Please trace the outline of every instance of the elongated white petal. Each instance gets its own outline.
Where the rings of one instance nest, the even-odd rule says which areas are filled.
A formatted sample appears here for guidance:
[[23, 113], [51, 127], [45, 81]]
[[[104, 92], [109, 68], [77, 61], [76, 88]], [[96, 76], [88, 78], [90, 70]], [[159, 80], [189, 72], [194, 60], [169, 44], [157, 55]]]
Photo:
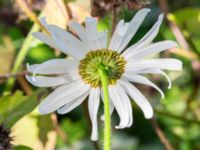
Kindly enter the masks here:
[[88, 44], [87, 34], [83, 26], [75, 22], [71, 22], [70, 24], [69, 22], [69, 27], [74, 31], [75, 31], [78, 36], [84, 43]]
[[89, 93], [89, 91], [87, 92], [75, 99], [66, 104], [57, 110], [58, 114], [65, 114], [69, 112], [81, 104], [85, 99], [88, 95]]
[[48, 35], [41, 32], [35, 32], [31, 34], [33, 35], [33, 36], [43, 42], [51, 47], [56, 48], [54, 49], [59, 49], [59, 48], [54, 41], [51, 36]]
[[120, 46], [121, 42], [123, 39], [123, 38], [127, 31], [129, 24], [130, 23], [124, 23], [124, 20], [123, 19], [119, 21], [117, 25], [110, 41], [109, 48], [109, 49], [114, 50], [116, 50], [117, 51]]
[[50, 30], [52, 34], [56, 34], [60, 35], [60, 38], [67, 43], [71, 45], [73, 45], [77, 47], [77, 49], [86, 53], [90, 50], [88, 46], [73, 35], [70, 33], [57, 26], [53, 25], [49, 25], [49, 30]]
[[109, 95], [120, 118], [120, 122], [118, 126], [115, 127], [118, 128], [124, 128], [128, 126], [129, 124], [129, 113], [126, 107], [125, 106], [124, 101], [123, 103], [123, 98], [119, 96], [121, 96], [120, 93], [121, 92], [117, 86], [110, 85], [109, 88]]
[[91, 88], [90, 90], [88, 104], [89, 113], [92, 123], [92, 129], [91, 140], [95, 141], [98, 140], [98, 125], [97, 118], [98, 110], [100, 102], [100, 89], [98, 88]]
[[159, 69], [150, 69], [146, 70], [141, 70], [133, 72], [127, 72], [131, 74], [131, 73], [138, 74], [159, 74], [164, 76], [168, 82], [168, 88], [169, 90], [172, 86], [172, 83], [168, 75], [163, 71]]
[[127, 125], [127, 127], [130, 127], [131, 126], [133, 122], [132, 109], [132, 108], [129, 97], [128, 96], [124, 90], [121, 86], [121, 85], [117, 83], [116, 85], [118, 88], [119, 94], [120, 96], [123, 100], [124, 106], [127, 111], [128, 109], [128, 115], [129, 121]]
[[66, 75], [65, 76], [53, 77], [39, 76], [35, 76], [35, 79], [33, 80], [32, 76], [25, 75], [26, 79], [33, 85], [39, 87], [51, 87], [58, 86], [63, 84], [67, 84], [67, 83], [71, 82], [71, 78]]
[[139, 49], [146, 46], [147, 45], [151, 43], [158, 33], [160, 26], [163, 20], [164, 14], [160, 14], [162, 15], [159, 15], [158, 20], [149, 31], [150, 32], [147, 32], [143, 38], [136, 43], [131, 46], [126, 50], [125, 51], [123, 54], [124, 57], [125, 55], [125, 58], [129, 56], [126, 55], [131, 55], [131, 53], [133, 53]]
[[[144, 19], [150, 10], [151, 9], [147, 9], [145, 8], [143, 9], [142, 9], [136, 13], [136, 14], [133, 18], [128, 25], [128, 27], [124, 26], [122, 27], [125, 27], [123, 32], [125, 32], [124, 34], [120, 35], [119, 34], [120, 31], [114, 33], [112, 38], [111, 37], [112, 44], [108, 47], [110, 48], [113, 50], [118, 50], [116, 51], [120, 52], [125, 48], [137, 31]], [[116, 44], [118, 44], [119, 46], [114, 48], [116, 48], [117, 49], [112, 49], [113, 48], [112, 46]], [[117, 36], [121, 37], [119, 39], [118, 37], [116, 41], [112, 40], [113, 39], [116, 39]], [[119, 41], [120, 42], [120, 46], [118, 43]], [[117, 27], [116, 29], [118, 29]]]
[[152, 69], [156, 69], [173, 70], [181, 70], [182, 68], [182, 62], [180, 60], [171, 58], [164, 58], [160, 59], [153, 59], [143, 60], [136, 62], [134, 60], [132, 61], [128, 61], [128, 62], [125, 69], [127, 70], [125, 71], [135, 71]]
[[143, 84], [150, 86], [154, 88], [160, 93], [162, 98], [164, 98], [164, 94], [162, 90], [156, 85], [147, 78], [141, 75], [126, 73], [122, 75], [124, 76], [122, 77], [124, 77], [130, 81], [133, 82]]
[[92, 50], [98, 50], [106, 48], [107, 44], [107, 32], [101, 32], [103, 33], [99, 33], [98, 35], [93, 38], [89, 40], [89, 46], [91, 49]]
[[77, 59], [80, 60], [84, 58], [86, 54], [86, 52], [84, 51], [79, 50], [76, 46], [77, 45], [73, 45], [73, 43], [68, 43], [63, 39], [62, 35], [59, 34], [55, 32], [51, 35], [53, 39], [58, 46], [61, 51], [68, 55], [72, 56], [72, 57]]
[[128, 94], [135, 102], [142, 110], [144, 114], [145, 118], [149, 119], [153, 117], [153, 110], [149, 102], [148, 101], [139, 90], [127, 81], [125, 81], [119, 80], [119, 84], [123, 87]]
[[93, 18], [87, 18], [86, 21], [86, 26], [85, 28], [79, 24], [74, 22], [70, 23], [70, 25], [71, 29], [75, 31], [83, 42], [91, 49], [89, 50], [94, 50], [103, 49], [107, 47], [107, 31], [105, 32], [98, 32], [97, 29], [97, 20]]
[[96, 18], [88, 17], [87, 17], [85, 21], [86, 28], [85, 26], [86, 30], [86, 32], [89, 39], [95, 37], [97, 34], [97, 19]]
[[41, 64], [37, 64], [31, 65], [27, 64], [27, 70], [32, 73], [37, 74], [37, 73], [40, 74], [63, 74], [68, 72], [69, 70], [74, 69], [78, 67], [78, 62], [74, 60], [68, 59], [53, 59], [46, 61]]
[[71, 101], [76, 99], [85, 93], [87, 93], [90, 87], [91, 86], [87, 85], [80, 80], [78, 80], [62, 86], [57, 88], [56, 90], [55, 90], [42, 101], [39, 106], [39, 112], [42, 114], [47, 114], [53, 112], [61, 107], [67, 103], [71, 102]]
[[46, 28], [48, 29], [48, 24], [46, 20], [46, 17], [42, 17], [40, 20], [41, 24]]
[[178, 46], [176, 42], [170, 41], [163, 41], [155, 43], [154, 43], [150, 45], [148, 45], [148, 46], [134, 51], [125, 57], [127, 59], [132, 58], [130, 59], [135, 59], [139, 60], [145, 57], [156, 53], [161, 52], [168, 49], [177, 47]]

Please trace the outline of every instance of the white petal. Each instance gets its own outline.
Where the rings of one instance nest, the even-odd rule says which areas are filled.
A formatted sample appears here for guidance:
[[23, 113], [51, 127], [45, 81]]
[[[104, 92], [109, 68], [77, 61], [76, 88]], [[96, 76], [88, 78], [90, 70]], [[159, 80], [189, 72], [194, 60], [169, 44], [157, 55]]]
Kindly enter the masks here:
[[40, 20], [41, 24], [46, 28], [48, 29], [48, 23], [46, 21], [46, 17], [42, 17]]
[[124, 23], [124, 20], [123, 19], [119, 21], [117, 25], [110, 41], [109, 48], [111, 50], [116, 50], [117, 52], [118, 48], [119, 48], [124, 36], [125, 35], [129, 25], [129, 23]]
[[128, 62], [125, 69], [127, 70], [125, 71], [134, 71], [153, 69], [157, 69], [174, 70], [178, 70], [178, 71], [182, 69], [182, 62], [180, 60], [171, 58], [163, 58], [159, 59], [152, 59], [144, 60], [137, 62], [134, 61], [136, 60], [130, 61], [128, 61]]
[[133, 82], [143, 84], [150, 86], [154, 88], [160, 93], [162, 98], [164, 98], [164, 94], [162, 90], [156, 85], [147, 78], [141, 75], [126, 73], [124, 73], [123, 76], [124, 77], [130, 81]]
[[90, 49], [90, 50], [94, 50], [103, 49], [107, 47], [107, 32], [98, 32], [97, 29], [97, 20], [94, 18], [86, 18], [86, 26], [85, 28], [81, 25], [77, 23], [73, 22], [70, 23], [70, 28], [76, 32], [80, 38]]
[[103, 32], [99, 33], [95, 38], [89, 40], [89, 46], [91, 49], [92, 50], [96, 50], [105, 49], [107, 46], [107, 32]]
[[69, 27], [74, 31], [76, 32], [78, 36], [84, 43], [88, 44], [87, 34], [83, 26], [75, 22], [71, 22], [70, 24], [69, 22]]
[[60, 35], [59, 37], [64, 41], [69, 44], [72, 45], [76, 46], [78, 50], [79, 49], [81, 51], [82, 51], [86, 53], [90, 50], [89, 47], [77, 38], [75, 36], [59, 27], [54, 25], [49, 25], [49, 30], [50, 30], [52, 34], [56, 34]]
[[91, 140], [95, 141], [98, 140], [98, 125], [97, 118], [98, 110], [100, 102], [100, 89], [98, 88], [91, 88], [90, 90], [88, 104], [89, 113], [92, 123], [92, 129]]
[[151, 44], [152, 45], [149, 45], [146, 47], [132, 51], [132, 53], [128, 53], [130, 54], [125, 57], [127, 59], [132, 58], [130, 59], [135, 59], [139, 60], [145, 57], [156, 53], [161, 52], [165, 50], [167, 50], [171, 48], [174, 48], [178, 46], [176, 42], [172, 41], [169, 41], [165, 40], [167, 41], [163, 41]]
[[[118, 50], [116, 51], [120, 52], [125, 48], [137, 31], [144, 19], [150, 10], [151, 9], [147, 9], [146, 8], [142, 9], [136, 13], [136, 14], [130, 22], [127, 28], [128, 29], [124, 28], [125, 32], [126, 33], [120, 36], [121, 37], [119, 40], [119, 38], [115, 41], [113, 41], [112, 44], [111, 46], [110, 44], [110, 48], [112, 48], [112, 45], [117, 44], [119, 45], [117, 48], [118, 49], [111, 49], [114, 50]], [[115, 38], [116, 34], [113, 34], [113, 39]], [[118, 42], [120, 42], [120, 45], [117, 43]], [[124, 25], [123, 27], [125, 27]], [[112, 39], [110, 40], [112, 41]]]
[[77, 48], [75, 44], [74, 46], [73, 43], [68, 43], [63, 39], [62, 35], [59, 34], [55, 32], [51, 35], [53, 39], [58, 46], [61, 51], [68, 55], [72, 56], [72, 57], [77, 59], [80, 60], [84, 58], [86, 53], [86, 52], [83, 51]]
[[33, 35], [33, 36], [43, 42], [51, 47], [56, 48], [54, 49], [59, 49], [59, 48], [53, 40], [52, 37], [48, 35], [41, 32], [35, 32], [31, 34]]
[[144, 114], [145, 118], [149, 119], [153, 117], [153, 110], [149, 102], [148, 101], [139, 90], [127, 81], [124, 81], [120, 80], [119, 83], [125, 90], [128, 94], [135, 102], [142, 110]]
[[159, 15], [158, 20], [149, 31], [149, 32], [146, 33], [144, 37], [135, 44], [131, 46], [126, 50], [125, 51], [123, 54], [123, 56], [132, 55], [130, 54], [134, 51], [138, 51], [136, 50], [142, 47], [144, 47], [152, 42], [152, 41], [156, 36], [157, 35], [161, 24], [163, 20], [164, 14], [160, 14], [162, 15]]
[[86, 27], [86, 32], [88, 36], [89, 39], [95, 37], [97, 34], [97, 19], [96, 18], [88, 17], [87, 17], [85, 21]]
[[89, 91], [87, 92], [75, 99], [66, 104], [57, 110], [58, 114], [65, 114], [69, 112], [81, 104], [85, 99], [88, 95], [89, 93]]
[[168, 83], [168, 88], [169, 90], [172, 86], [172, 83], [168, 75], [163, 71], [159, 69], [150, 69], [148, 70], [142, 70], [134, 72], [127, 72], [129, 73], [144, 74], [158, 74], [162, 75], [167, 79]]
[[121, 96], [120, 92], [121, 92], [117, 86], [110, 85], [109, 88], [109, 96], [111, 99], [113, 103], [120, 118], [120, 122], [118, 126], [115, 127], [118, 128], [124, 128], [128, 126], [129, 124], [129, 113], [123, 102], [123, 98], [121, 97], [119, 96]]
[[121, 85], [117, 83], [117, 85], [116, 85], [118, 88], [120, 97], [124, 100], [123, 101], [125, 107], [124, 108], [129, 111], [128, 112], [129, 121], [127, 125], [127, 127], [130, 127], [131, 126], [133, 122], [132, 109], [132, 108], [129, 97], [128, 96], [124, 90], [121, 86]]
[[32, 76], [25, 75], [26, 79], [33, 85], [39, 87], [51, 87], [58, 86], [60, 85], [69, 83], [71, 80], [71, 78], [66, 75], [65, 76], [53, 77], [37, 76], [36, 76], [34, 80], [33, 80]]
[[37, 64], [31, 65], [27, 64], [27, 70], [32, 73], [37, 74], [37, 73], [40, 74], [62, 74], [66, 73], [70, 70], [78, 67], [78, 62], [74, 60], [68, 59], [53, 59], [46, 61], [41, 64]]
[[39, 106], [39, 112], [42, 114], [47, 114], [53, 112], [61, 107], [67, 103], [71, 102], [71, 101], [76, 99], [85, 93], [87, 93], [90, 87], [91, 86], [87, 85], [80, 80], [76, 81], [75, 81], [63, 86], [59, 87], [55, 90], [42, 101]]

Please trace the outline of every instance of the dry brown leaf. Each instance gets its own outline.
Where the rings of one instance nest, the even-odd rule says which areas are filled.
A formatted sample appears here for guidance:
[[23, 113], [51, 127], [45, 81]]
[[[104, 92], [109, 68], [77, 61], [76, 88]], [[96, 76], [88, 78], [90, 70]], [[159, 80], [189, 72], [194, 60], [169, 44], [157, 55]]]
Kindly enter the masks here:
[[0, 74], [4, 74], [9, 72], [11, 67], [14, 56], [14, 48], [11, 38], [10, 38], [6, 36], [4, 37], [3, 38], [4, 45], [0, 47], [0, 65], [1, 63], [0, 68]]
[[47, 20], [48, 23], [50, 24], [54, 24], [60, 27], [65, 29], [67, 26], [67, 22], [68, 24], [69, 19], [65, 5], [66, 4], [62, 1], [64, 0], [46, 0], [46, 6], [44, 8], [43, 12], [43, 16], [45, 16]]
[[68, 5], [71, 10], [72, 15], [73, 19], [74, 20], [75, 20], [80, 23], [84, 22], [86, 17], [91, 16], [90, 11], [90, 1], [88, 0], [78, 0], [75, 2], [69, 2]]

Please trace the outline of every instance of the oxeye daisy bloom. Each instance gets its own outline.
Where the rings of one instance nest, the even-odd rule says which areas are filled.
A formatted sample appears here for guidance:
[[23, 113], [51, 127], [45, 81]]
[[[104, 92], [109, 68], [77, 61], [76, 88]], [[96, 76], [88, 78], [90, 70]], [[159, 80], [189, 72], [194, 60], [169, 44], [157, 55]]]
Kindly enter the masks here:
[[143, 74], [159, 74], [165, 76], [169, 83], [169, 89], [171, 86], [171, 82], [168, 76], [163, 70], [182, 70], [182, 64], [179, 60], [171, 58], [164, 58], [146, 59], [147, 56], [172, 48], [177, 47], [176, 43], [168, 40], [154, 43], [151, 43], [158, 33], [158, 32], [163, 19], [163, 13], [159, 16], [157, 21], [149, 31], [145, 34], [143, 38], [136, 43], [128, 47], [128, 44], [139, 28], [146, 16], [150, 11], [150, 9], [143, 9], [138, 11], [131, 21], [125, 24], [124, 20], [120, 20], [110, 40], [108, 40], [107, 31], [103, 32], [97, 32], [97, 20], [94, 18], [86, 18], [85, 27], [72, 21], [69, 25], [70, 28], [78, 37], [54, 25], [48, 25], [43, 17], [41, 21], [51, 35], [39, 32], [33, 34], [36, 38], [42, 41], [52, 47], [61, 51], [71, 57], [70, 59], [55, 59], [49, 60], [41, 64], [28, 65], [28, 71], [33, 75], [26, 75], [27, 80], [34, 85], [40, 87], [54, 87], [55, 89], [52, 93], [43, 100], [39, 106], [39, 112], [42, 114], [47, 114], [55, 111], [59, 114], [65, 114], [72, 110], [83, 102], [88, 96], [88, 107], [91, 120], [93, 125], [91, 139], [96, 141], [98, 138], [98, 134], [97, 115], [100, 102], [100, 99], [103, 99], [103, 91], [102, 91], [100, 75], [98, 70], [103, 67], [108, 77], [108, 87], [111, 115], [115, 108], [120, 118], [120, 124], [115, 127], [120, 128], [131, 127], [133, 120], [132, 114], [131, 99], [140, 107], [144, 114], [145, 118], [150, 119], [153, 115], [153, 110], [150, 104], [143, 94], [132, 84], [137, 83], [145, 84], [154, 88], [164, 97], [162, 90], [147, 78]]

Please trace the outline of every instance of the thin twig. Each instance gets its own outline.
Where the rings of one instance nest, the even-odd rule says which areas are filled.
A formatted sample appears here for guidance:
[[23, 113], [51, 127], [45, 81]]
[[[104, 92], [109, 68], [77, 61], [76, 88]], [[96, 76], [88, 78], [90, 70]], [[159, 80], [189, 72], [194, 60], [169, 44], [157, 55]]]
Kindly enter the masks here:
[[52, 113], [50, 116], [51, 119], [53, 123], [53, 126], [58, 135], [62, 140], [63, 142], [67, 142], [68, 140], [68, 138], [64, 131], [61, 129], [58, 123], [57, 116], [55, 113]]
[[19, 83], [21, 87], [25, 93], [25, 94], [30, 95], [34, 92], [33, 91], [30, 85], [31, 84], [27, 84], [29, 83], [25, 80], [24, 76], [19, 76], [18, 75], [17, 80]]
[[112, 35], [114, 31], [116, 26], [117, 20], [117, 8], [114, 6], [112, 14], [113, 19], [112, 17], [112, 29], [111, 33]]
[[190, 119], [182, 116], [178, 116], [174, 114], [172, 114], [168, 112], [161, 111], [156, 109], [154, 109], [154, 112], [158, 114], [158, 115], [162, 115], [166, 117], [167, 117], [179, 120], [189, 123], [194, 123], [200, 125], [200, 121], [198, 120]]
[[[167, 22], [173, 33], [176, 39], [180, 45], [183, 49], [189, 49], [189, 45], [184, 36], [179, 28], [175, 23], [168, 19], [168, 17], [166, 17]], [[159, 0], [160, 6], [162, 10], [165, 14], [165, 16], [168, 16], [169, 13], [168, 4], [166, 0]]]
[[42, 25], [40, 21], [35, 14], [27, 4], [24, 0], [16, 0], [17, 3], [24, 13], [34, 22], [39, 25], [41, 29], [43, 29], [46, 33], [50, 35], [50, 32]]
[[16, 77], [23, 76], [29, 72], [26, 71], [22, 71], [22, 72], [11, 74], [13, 73], [0, 74], [0, 80], [4, 80], [8, 79], [12, 77]]
[[166, 150], [174, 150], [174, 149], [167, 138], [164, 133], [159, 126], [157, 122], [155, 117], [154, 116], [151, 120], [150, 119], [151, 123], [157, 134], [164, 146], [165, 146]]
[[69, 20], [73, 19], [73, 16], [72, 11], [69, 5], [68, 4], [67, 2], [65, 5], [67, 13], [68, 13]]

